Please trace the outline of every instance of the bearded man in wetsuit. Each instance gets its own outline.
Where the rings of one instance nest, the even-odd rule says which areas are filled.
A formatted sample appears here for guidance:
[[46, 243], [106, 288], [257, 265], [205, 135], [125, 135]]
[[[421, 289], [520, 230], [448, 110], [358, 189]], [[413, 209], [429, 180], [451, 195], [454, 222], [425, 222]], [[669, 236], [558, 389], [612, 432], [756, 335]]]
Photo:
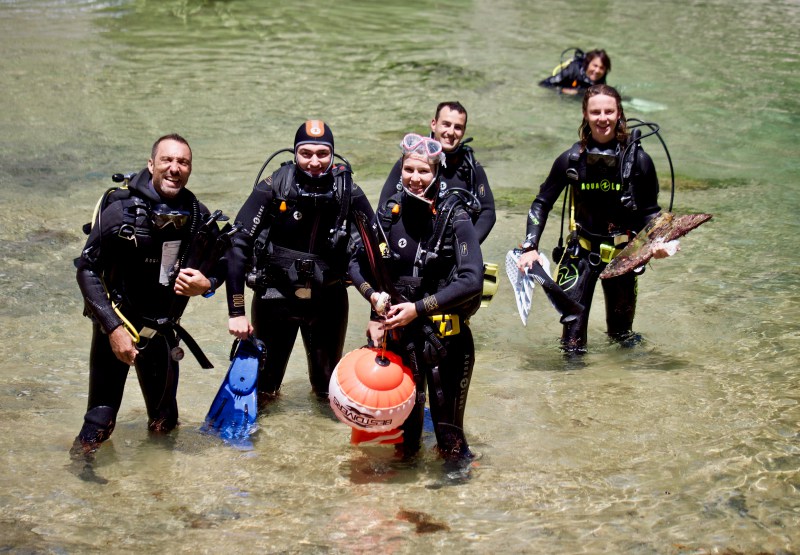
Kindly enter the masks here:
[[[467, 127], [468, 114], [466, 109], [459, 101], [445, 101], [437, 106], [434, 117], [430, 122], [431, 136], [442, 145], [445, 158], [439, 172], [439, 192], [444, 195], [449, 189], [458, 188], [465, 189], [474, 195], [480, 203], [480, 211], [471, 215], [480, 243], [487, 238], [496, 221], [495, 204], [485, 171], [475, 158], [473, 149], [465, 144], [472, 139], [463, 140]], [[395, 164], [385, 182], [380, 195], [379, 205], [383, 205], [389, 197], [403, 190], [401, 175], [402, 167], [402, 158]]]
[[147, 167], [132, 177], [129, 186], [109, 192], [106, 204], [93, 224], [81, 256], [76, 260], [78, 284], [85, 300], [86, 314], [93, 320], [88, 408], [83, 425], [73, 446], [72, 455], [92, 453], [110, 436], [114, 428], [130, 366], [134, 364], [147, 409], [149, 431], [167, 433], [178, 425], [177, 391], [181, 351], [172, 325], [177, 322], [185, 305], [181, 298], [203, 295], [210, 296], [224, 278], [224, 264], [218, 264], [213, 276], [209, 277], [192, 268], [174, 269], [198, 228], [210, 213], [186, 187], [192, 168], [192, 151], [184, 138], [176, 134], [160, 137], [153, 145]]
[[[337, 164], [334, 160], [334, 138], [330, 127], [321, 120], [308, 120], [297, 129], [294, 142], [294, 161], [285, 163], [264, 180], [258, 182], [235, 218], [244, 227], [235, 237], [229, 254], [228, 285], [229, 333], [242, 340], [252, 334], [265, 343], [267, 358], [258, 378], [259, 401], [263, 403], [278, 395], [298, 331], [303, 339], [312, 391], [321, 399], [326, 399], [333, 369], [342, 355], [348, 319], [347, 270], [354, 239], [353, 211], [357, 210], [372, 218], [373, 211], [363, 191], [353, 182], [350, 164]], [[245, 307], [245, 284], [255, 290], [251, 305], [252, 323], [247, 318]]]

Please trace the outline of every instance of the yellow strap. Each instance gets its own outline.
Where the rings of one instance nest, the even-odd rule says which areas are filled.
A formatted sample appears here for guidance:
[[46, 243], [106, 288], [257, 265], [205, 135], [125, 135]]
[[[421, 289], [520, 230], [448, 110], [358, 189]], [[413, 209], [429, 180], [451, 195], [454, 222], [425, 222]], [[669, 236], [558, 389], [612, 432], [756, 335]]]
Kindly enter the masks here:
[[552, 72], [552, 76], [555, 76], [564, 69], [571, 64], [573, 60], [570, 60], [563, 62], [558, 65], [554, 68]]
[[575, 217], [575, 207], [574, 194], [572, 190], [572, 186], [570, 183], [567, 194], [569, 194], [570, 200], [569, 228], [570, 232], [574, 232], [577, 228]]
[[[601, 243], [599, 247], [599, 254], [602, 262], [609, 263], [622, 251], [622, 247], [616, 247], [607, 243]], [[580, 236], [578, 238], [579, 244], [584, 250], [592, 252], [592, 245], [590, 241], [584, 237]]]
[[456, 314], [439, 314], [431, 316], [432, 321], [437, 327], [436, 334], [440, 337], [446, 337], [456, 335], [460, 332], [460, 317]]

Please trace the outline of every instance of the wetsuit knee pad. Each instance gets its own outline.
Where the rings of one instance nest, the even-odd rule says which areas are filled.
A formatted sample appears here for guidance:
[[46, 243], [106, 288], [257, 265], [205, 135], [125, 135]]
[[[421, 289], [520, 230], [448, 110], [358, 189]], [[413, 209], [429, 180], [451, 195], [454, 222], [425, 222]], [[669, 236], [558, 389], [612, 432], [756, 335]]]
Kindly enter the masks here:
[[108, 439], [113, 431], [115, 424], [116, 411], [112, 407], [106, 406], [98, 406], [89, 410], [84, 417], [84, 423], [78, 437], [82, 442], [99, 443]]

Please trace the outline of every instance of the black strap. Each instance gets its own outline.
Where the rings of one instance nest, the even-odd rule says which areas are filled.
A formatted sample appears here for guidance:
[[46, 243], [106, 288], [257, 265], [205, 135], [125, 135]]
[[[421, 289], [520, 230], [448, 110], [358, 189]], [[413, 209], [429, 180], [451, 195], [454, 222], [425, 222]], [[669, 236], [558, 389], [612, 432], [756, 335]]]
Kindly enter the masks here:
[[622, 156], [623, 162], [620, 176], [621, 178], [623, 192], [621, 199], [622, 205], [633, 211], [637, 210], [634, 193], [634, 179], [632, 179], [633, 169], [636, 164], [639, 151], [641, 147], [640, 141], [641, 137], [641, 130], [635, 127], [631, 132], [629, 143]]
[[[423, 267], [425, 263], [438, 257], [439, 253], [442, 249], [448, 230], [452, 230], [452, 221], [458, 207], [460, 207], [466, 211], [471, 199], [475, 202], [479, 205], [479, 202], [472, 192], [462, 188], [452, 188], [447, 190], [445, 199], [437, 208], [437, 213], [434, 222], [434, 228], [430, 238], [427, 243], [424, 255], [426, 259], [422, 261]], [[467, 196], [472, 197], [468, 200]]]
[[172, 326], [177, 336], [185, 343], [196, 359], [202, 368], [207, 369], [213, 368], [213, 364], [208, 359], [203, 352], [199, 345], [189, 333], [189, 332], [178, 323], [174, 323]]
[[350, 207], [352, 195], [352, 171], [349, 165], [339, 165], [332, 170], [340, 208], [338, 216], [329, 239], [332, 248], [335, 248], [341, 240], [349, 235], [348, 231], [347, 218], [350, 211]]
[[155, 321], [154, 323], [145, 318], [145, 323], [163, 335], [166, 335], [165, 332], [173, 331], [178, 338], [183, 341], [195, 357], [202, 368], [207, 369], [213, 368], [213, 365], [205, 355], [199, 345], [184, 327], [177, 322], [167, 318], [163, 318]]
[[573, 186], [576, 186], [580, 178], [580, 143], [575, 143], [569, 153], [569, 164], [566, 172], [569, 182], [563, 200], [561, 217], [560, 232], [558, 242], [558, 249], [563, 248], [564, 238], [564, 224], [566, 213], [566, 207], [568, 200], [572, 203]]

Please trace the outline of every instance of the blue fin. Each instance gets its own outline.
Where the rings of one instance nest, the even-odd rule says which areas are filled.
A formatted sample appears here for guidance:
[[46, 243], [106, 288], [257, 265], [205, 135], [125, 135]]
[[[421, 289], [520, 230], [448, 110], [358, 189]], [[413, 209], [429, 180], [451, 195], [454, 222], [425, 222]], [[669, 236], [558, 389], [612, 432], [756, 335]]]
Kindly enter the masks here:
[[202, 430], [216, 435], [226, 440], [245, 440], [256, 430], [257, 403], [257, 387], [258, 375], [266, 354], [263, 342], [252, 337], [245, 340], [237, 340], [233, 343], [230, 367], [208, 412]]

